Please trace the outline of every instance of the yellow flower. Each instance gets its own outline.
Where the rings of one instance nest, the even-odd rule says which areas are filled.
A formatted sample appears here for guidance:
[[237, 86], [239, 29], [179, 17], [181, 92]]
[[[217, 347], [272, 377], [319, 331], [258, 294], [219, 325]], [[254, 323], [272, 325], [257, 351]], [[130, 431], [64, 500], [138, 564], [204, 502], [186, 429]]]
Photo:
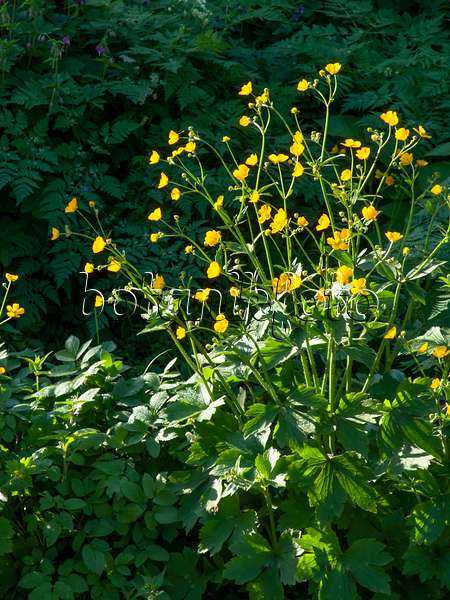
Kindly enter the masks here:
[[439, 195], [443, 191], [443, 187], [441, 185], [437, 184], [436, 184], [430, 189], [431, 193], [435, 195]]
[[250, 95], [252, 93], [253, 89], [252, 82], [250, 81], [249, 80], [246, 84], [242, 85], [242, 86], [239, 92], [239, 95], [244, 96]]
[[269, 92], [268, 90], [264, 90], [264, 92], [260, 95], [256, 96], [255, 100], [256, 100], [257, 103], [262, 104], [267, 104], [267, 103], [269, 100]]
[[400, 141], [406, 141], [409, 135], [409, 129], [407, 129], [403, 127], [399, 128], [398, 128], [395, 133], [395, 138]]
[[380, 119], [384, 121], [386, 123], [391, 126], [395, 126], [397, 125], [399, 121], [397, 113], [394, 111], [388, 111], [380, 115]]
[[215, 230], [211, 230], [207, 231], [205, 236], [204, 243], [205, 246], [213, 247], [217, 245], [221, 240], [221, 233]]
[[88, 274], [94, 272], [94, 264], [87, 262], [84, 267], [84, 272]]
[[413, 128], [413, 132], [414, 130], [420, 137], [424, 138], [431, 139], [432, 136], [428, 134], [427, 133], [425, 128], [421, 125], [420, 124], [417, 128]]
[[66, 206], [64, 210], [65, 210], [65, 213], [74, 213], [78, 209], [78, 205], [77, 198], [75, 197], [73, 197]]
[[233, 171], [233, 176], [240, 181], [244, 181], [248, 176], [249, 172], [249, 168], [244, 164], [239, 164], [238, 168]]
[[243, 127], [247, 127], [250, 123], [251, 121], [249, 117], [245, 115], [239, 119], [239, 124]]
[[6, 369], [4, 367], [0, 367], [0, 375], [4, 375], [6, 373]]
[[362, 210], [362, 214], [363, 218], [367, 221], [376, 221], [379, 211], [377, 211], [373, 205], [369, 205], [371, 206], [365, 207]]
[[403, 256], [407, 256], [409, 255], [411, 250], [410, 249], [409, 247], [405, 246], [402, 250], [402, 254]]
[[13, 303], [12, 305], [7, 305], [6, 309], [7, 309], [6, 313], [8, 318], [13, 318], [17, 319], [21, 317], [25, 312], [25, 309], [22, 307], [17, 303]]
[[384, 338], [385, 339], [389, 339], [387, 340], [394, 339], [397, 335], [397, 330], [396, 326], [392, 326], [394, 327], [389, 328], [387, 332], [385, 333]]
[[258, 211], [258, 222], [261, 224], [265, 222], [271, 218], [271, 214], [272, 208], [268, 205], [262, 205]]
[[275, 277], [272, 281], [272, 288], [274, 294], [280, 294], [284, 292], [288, 292], [290, 289], [290, 276], [286, 273], [282, 273], [279, 277]]
[[5, 275], [6, 280], [10, 283], [12, 283], [18, 280], [19, 276], [15, 274], [7, 273]]
[[172, 200], [177, 201], [179, 200], [181, 196], [181, 191], [179, 190], [180, 189], [176, 187], [171, 190], [171, 194], [170, 195]]
[[260, 195], [258, 191], [257, 190], [253, 190], [250, 195], [249, 198], [249, 202], [252, 203], [256, 203], [259, 201], [260, 197]]
[[178, 156], [184, 152], [185, 148], [181, 146], [180, 147], [172, 151], [171, 155], [169, 156], [172, 158], [176, 158], [174, 157]]
[[186, 330], [184, 327], [180, 326], [178, 326], [176, 330], [176, 338], [179, 340], [181, 340], [185, 338], [186, 336]]
[[201, 302], [205, 302], [208, 300], [211, 290], [210, 288], [205, 288], [205, 289], [197, 291], [194, 296], [194, 299], [199, 301]]
[[389, 231], [388, 230], [385, 234], [385, 235], [390, 242], [396, 242], [403, 238], [403, 235], [398, 232], [394, 231], [393, 232]]
[[194, 153], [196, 149], [196, 144], [194, 141], [190, 141], [185, 145], [184, 150], [189, 153]]
[[294, 274], [290, 279], [290, 291], [292, 291], [298, 288], [302, 285], [303, 281], [300, 275], [296, 274]]
[[172, 130], [170, 130], [168, 137], [168, 144], [171, 145], [176, 144], [179, 140], [179, 134], [176, 132]]
[[394, 179], [391, 175], [388, 175], [385, 180], [385, 182], [388, 186], [392, 186], [393, 185], [395, 180]]
[[320, 69], [322, 70], [319, 70], [319, 74], [322, 78], [323, 77], [326, 75], [326, 71], [324, 69]]
[[122, 264], [118, 260], [111, 256], [110, 256], [108, 260], [108, 263], [107, 270], [111, 272], [119, 272], [121, 269]]
[[163, 172], [161, 172], [159, 182], [157, 186], [157, 189], [161, 189], [168, 185], [169, 179], [167, 175]]
[[336, 272], [336, 281], [341, 284], [344, 285], [348, 284], [351, 276], [353, 275], [353, 269], [344, 265], [340, 267], [339, 267]]
[[268, 156], [268, 158], [273, 164], [277, 164], [282, 163], [288, 160], [290, 156], [281, 153], [279, 154], [275, 154], [273, 153]]
[[424, 342], [417, 350], [418, 353], [424, 353], [428, 350], [429, 344], [428, 342]]
[[185, 254], [193, 254], [195, 251], [195, 249], [193, 245], [186, 245], [184, 249]]
[[240, 295], [240, 290], [236, 286], [232, 286], [229, 291], [230, 295], [234, 298], [239, 297]]
[[92, 200], [91, 199], [88, 203], [89, 207], [91, 208], [95, 208], [96, 204], [96, 202]]
[[435, 390], [439, 388], [441, 384], [441, 380], [438, 378], [434, 378], [432, 381], [431, 385], [430, 383], [430, 388], [433, 390]]
[[92, 247], [93, 254], [94, 253], [99, 253], [103, 251], [106, 245], [106, 241], [101, 236], [97, 236], [94, 241]]
[[60, 232], [58, 228], [52, 227], [51, 230], [51, 240], [53, 241], [57, 240], [60, 236]]
[[162, 219], [162, 213], [161, 208], [157, 207], [159, 208], [154, 209], [148, 216], [148, 220], [153, 221], [158, 221]]
[[410, 165], [413, 161], [414, 157], [412, 153], [405, 152], [400, 155], [400, 163], [402, 166], [406, 166]]
[[290, 153], [297, 157], [302, 155], [305, 149], [305, 146], [300, 142], [296, 142], [294, 141], [292, 145], [290, 147]]
[[292, 177], [294, 178], [302, 176], [302, 175], [304, 172], [304, 167], [298, 162], [296, 162], [292, 173]]
[[221, 272], [220, 264], [216, 261], [212, 261], [214, 262], [211, 262], [207, 270], [207, 276], [210, 280], [219, 276]]
[[364, 295], [368, 295], [368, 293], [365, 288], [366, 288], [366, 278], [360, 278], [358, 279], [354, 279], [352, 282], [352, 286], [351, 290], [350, 290], [353, 295], [357, 295], [361, 294]]
[[344, 169], [341, 173], [340, 177], [342, 181], [346, 182], [352, 178], [352, 173], [350, 169]]
[[348, 246], [347, 242], [350, 236], [350, 233], [348, 229], [343, 229], [340, 231], [335, 231], [333, 237], [327, 238], [327, 243], [335, 250], [347, 250]]
[[155, 150], [153, 150], [149, 158], [149, 164], [152, 165], [156, 164], [160, 161], [160, 157], [159, 153]]
[[251, 166], [255, 166], [258, 162], [258, 158], [257, 154], [253, 153], [245, 160], [246, 165]]
[[227, 330], [229, 323], [226, 317], [222, 312], [221, 314], [217, 315], [215, 324], [214, 325], [214, 330], [219, 333], [223, 333]]
[[305, 79], [303, 79], [298, 82], [297, 89], [298, 91], [303, 92], [309, 89], [309, 84], [307, 80]]
[[415, 164], [418, 168], [422, 168], [428, 165], [429, 164], [428, 161], [421, 159], [417, 159]]
[[361, 142], [356, 140], [351, 139], [353, 138], [349, 138], [342, 142], [341, 141], [341, 145], [342, 145], [349, 148], [360, 148], [361, 146]]
[[316, 226], [316, 231], [322, 231], [328, 229], [330, 225], [330, 220], [327, 214], [322, 214], [320, 217]]
[[151, 233], [150, 236], [150, 241], [153, 243], [157, 243], [162, 234], [159, 233]]
[[432, 353], [438, 359], [446, 357], [450, 352], [450, 349], [443, 345], [439, 345], [435, 349]]
[[325, 302], [328, 300], [328, 296], [325, 294], [325, 290], [322, 288], [321, 288], [316, 292], [315, 297], [319, 302]]
[[217, 210], [223, 206], [224, 198], [224, 196], [223, 195], [219, 195], [213, 205], [214, 209]]
[[280, 208], [277, 212], [273, 219], [272, 223], [270, 225], [271, 230], [273, 234], [277, 233], [281, 231], [286, 227], [287, 223], [287, 215], [284, 209]]
[[[332, 148], [330, 152], [332, 153], [330, 154], [338, 154], [339, 152], [339, 148], [337, 144], [335, 144]], [[345, 153], [345, 150], [344, 151]]]
[[366, 160], [369, 157], [370, 153], [370, 148], [368, 147], [361, 147], [360, 149], [356, 151], [356, 155], [358, 159], [362, 160]]
[[163, 276], [158, 274], [157, 273], [152, 283], [152, 289], [158, 290], [162, 290], [164, 288], [165, 284], [165, 280]]
[[229, 142], [230, 141], [230, 137], [225, 135], [225, 136], [222, 137], [222, 142], [225, 143]]
[[303, 216], [299, 216], [297, 220], [297, 225], [301, 228], [303, 229], [304, 228], [309, 224], [308, 220]]
[[332, 75], [336, 75], [341, 70], [342, 66], [340, 63], [330, 63], [325, 66], [325, 70], [330, 74]]
[[293, 142], [297, 144], [301, 144], [304, 140], [304, 138], [303, 134], [299, 131], [297, 130], [294, 134], [292, 140], [293, 138]]
[[94, 304], [95, 308], [98, 308], [103, 306], [104, 301], [102, 296], [98, 294], [97, 294], [95, 298], [95, 300]]

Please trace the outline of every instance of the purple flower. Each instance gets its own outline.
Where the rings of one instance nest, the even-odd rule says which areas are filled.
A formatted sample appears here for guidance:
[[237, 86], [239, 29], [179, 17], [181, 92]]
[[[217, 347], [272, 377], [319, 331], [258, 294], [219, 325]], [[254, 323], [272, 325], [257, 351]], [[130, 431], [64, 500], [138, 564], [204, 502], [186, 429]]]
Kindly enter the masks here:
[[70, 46], [70, 41], [71, 43], [70, 36], [66, 35], [65, 35], [62, 40], [64, 45], [69, 46]]
[[300, 20], [304, 12], [304, 5], [302, 4], [297, 7], [292, 16], [292, 21], [297, 22]]
[[96, 48], [95, 49], [98, 55], [98, 56], [102, 56], [105, 52], [105, 48], [101, 46], [96, 46]]

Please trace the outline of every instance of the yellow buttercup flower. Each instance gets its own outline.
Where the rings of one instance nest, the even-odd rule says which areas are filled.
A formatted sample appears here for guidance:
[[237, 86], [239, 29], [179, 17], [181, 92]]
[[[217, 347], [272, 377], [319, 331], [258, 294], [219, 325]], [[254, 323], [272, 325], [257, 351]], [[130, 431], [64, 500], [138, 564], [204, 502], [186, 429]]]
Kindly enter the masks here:
[[87, 262], [86, 264], [85, 262], [84, 271], [85, 273], [89, 274], [94, 272], [94, 264], [89, 262]]
[[409, 247], [405, 246], [402, 250], [402, 254], [403, 256], [407, 256], [409, 255], [411, 251]]
[[221, 239], [221, 233], [218, 231], [214, 230], [210, 230], [206, 232], [204, 241], [204, 245], [206, 246], [213, 247], [220, 243]]
[[316, 292], [315, 297], [318, 302], [325, 302], [328, 300], [328, 296], [325, 294], [325, 290], [322, 288], [321, 288]]
[[428, 350], [429, 344], [429, 342], [424, 342], [417, 350], [418, 353], [424, 353]]
[[407, 129], [403, 127], [399, 128], [398, 128], [395, 133], [395, 138], [400, 141], [406, 141], [409, 136], [409, 129]]
[[297, 225], [302, 229], [306, 227], [309, 223], [307, 219], [303, 216], [299, 216], [297, 220]]
[[151, 233], [149, 237], [149, 238], [152, 243], [157, 243], [159, 240], [161, 236], [161, 234], [159, 233]]
[[185, 145], [184, 150], [188, 153], [194, 153], [196, 149], [196, 144], [194, 141], [190, 141]]
[[173, 145], [177, 143], [178, 142], [180, 138], [178, 133], [173, 130], [172, 129], [169, 133], [168, 138], [168, 143], [169, 145]]
[[205, 288], [205, 289], [197, 291], [194, 296], [194, 299], [201, 302], [205, 302], [208, 300], [211, 290], [210, 288]]
[[450, 353], [450, 349], [443, 345], [441, 345], [436, 347], [432, 353], [438, 359], [446, 357]]
[[95, 208], [96, 204], [96, 202], [92, 200], [91, 199], [88, 203], [88, 206], [91, 208]]
[[327, 243], [331, 246], [333, 250], [347, 250], [348, 246], [347, 242], [350, 236], [350, 233], [348, 229], [343, 229], [340, 231], [335, 231], [333, 237], [327, 238]]
[[350, 290], [353, 295], [368, 295], [368, 291], [366, 289], [366, 278], [360, 278], [358, 279], [354, 279], [352, 282], [352, 286], [351, 290]]
[[224, 198], [224, 196], [223, 195], [219, 195], [213, 205], [214, 209], [217, 210], [223, 206]]
[[360, 148], [361, 146], [361, 142], [356, 140], [351, 139], [353, 138], [349, 138], [342, 142], [341, 141], [341, 145], [342, 145], [349, 148]]
[[386, 185], [391, 186], [393, 185], [395, 181], [393, 177], [390, 175], [388, 175], [385, 180]]
[[289, 156], [282, 153], [278, 154], [273, 153], [268, 156], [268, 158], [273, 164], [277, 164], [282, 163], [288, 160]]
[[397, 335], [397, 330], [396, 326], [392, 326], [394, 327], [389, 328], [387, 332], [385, 333], [384, 338], [385, 339], [389, 339], [387, 340], [394, 339]]
[[292, 177], [294, 178], [302, 176], [304, 172], [304, 167], [298, 162], [296, 162], [292, 173]]
[[293, 138], [293, 142], [297, 144], [302, 144], [303, 140], [304, 142], [304, 137], [302, 133], [301, 132], [297, 130], [294, 134], [292, 140]]
[[441, 379], [438, 378], [434, 378], [432, 381], [431, 385], [430, 383], [430, 388], [433, 390], [435, 390], [439, 388], [441, 384]]
[[245, 164], [249, 166], [255, 166], [258, 162], [258, 158], [257, 154], [253, 153], [245, 160]]
[[316, 231], [322, 231], [328, 229], [330, 225], [330, 220], [328, 216], [329, 215], [323, 214], [319, 217], [318, 223], [316, 226]]
[[171, 155], [170, 156], [171, 158], [175, 158], [175, 157], [180, 155], [181, 154], [185, 151], [185, 148], [182, 146], [180, 146], [180, 147], [172, 151]]
[[379, 211], [377, 211], [373, 205], [369, 205], [371, 206], [365, 207], [362, 210], [362, 214], [363, 218], [367, 221], [376, 221]]
[[161, 290], [164, 288], [165, 284], [165, 280], [163, 276], [158, 274], [157, 273], [152, 283], [152, 289], [157, 290]]
[[269, 92], [268, 90], [264, 90], [264, 92], [260, 95], [256, 96], [256, 98], [255, 99], [257, 104], [267, 104], [269, 100]]
[[239, 164], [238, 168], [234, 170], [233, 171], [233, 176], [240, 181], [243, 181], [248, 177], [249, 173], [249, 169], [247, 165], [243, 164]]
[[369, 157], [370, 153], [370, 148], [368, 147], [362, 147], [356, 151], [356, 155], [359, 160], [365, 160]]
[[330, 63], [325, 66], [325, 70], [330, 74], [332, 75], [336, 75], [341, 70], [342, 66], [340, 63]]
[[252, 203], [256, 203], [259, 201], [260, 197], [260, 195], [258, 191], [257, 190], [253, 190], [250, 194], [249, 198], [249, 202]]
[[193, 254], [195, 251], [195, 249], [193, 245], [186, 245], [184, 249], [185, 254]]
[[67, 213], [74, 213], [78, 209], [78, 205], [77, 198], [75, 197], [73, 197], [66, 206], [64, 210], [66, 214]]
[[18, 280], [19, 278], [19, 276], [15, 274], [7, 273], [5, 275], [6, 280], [10, 283], [12, 283]]
[[179, 200], [181, 196], [181, 191], [179, 190], [180, 189], [176, 187], [171, 190], [171, 194], [170, 195], [172, 200], [177, 201]]
[[159, 208], [154, 209], [148, 216], [148, 220], [153, 221], [158, 221], [162, 219], [162, 213], [161, 208], [157, 207]]
[[232, 297], [235, 298], [240, 296], [240, 290], [236, 286], [232, 286], [231, 288], [230, 286], [229, 292]]
[[290, 147], [290, 153], [298, 157], [302, 155], [305, 149], [305, 147], [302, 143], [294, 141]]
[[414, 157], [412, 153], [405, 152], [400, 155], [400, 163], [402, 166], [406, 166], [410, 165], [413, 161]]
[[219, 333], [223, 333], [227, 330], [229, 323], [226, 317], [222, 312], [221, 314], [217, 315], [215, 324], [214, 325], [214, 330]]
[[402, 239], [403, 237], [403, 235], [398, 232], [394, 231], [393, 232], [389, 231], [385, 233], [385, 235], [390, 242], [396, 242]]
[[271, 230], [273, 234], [277, 233], [281, 231], [286, 228], [287, 222], [287, 215], [284, 209], [280, 208], [277, 212], [273, 219], [272, 223], [270, 225]]
[[222, 137], [222, 142], [225, 143], [229, 142], [231, 138], [230, 137], [225, 135], [225, 136]]
[[249, 80], [246, 84], [242, 85], [242, 86], [239, 92], [239, 95], [244, 96], [250, 95], [252, 93], [253, 89], [252, 82], [250, 81]]
[[274, 294], [279, 294], [290, 291], [290, 276], [286, 273], [282, 273], [279, 277], [275, 277], [272, 281], [272, 289]]
[[159, 153], [155, 150], [153, 150], [149, 158], [149, 164], [152, 165], [156, 164], [160, 161], [160, 157]]
[[103, 237], [99, 236], [97, 236], [94, 241], [92, 247], [93, 254], [94, 253], [99, 253], [103, 251], [106, 245], [106, 242]]
[[341, 284], [344, 285], [348, 284], [351, 276], [353, 275], [353, 269], [344, 265], [338, 268], [336, 272], [336, 281]]
[[51, 240], [53, 241], [57, 240], [60, 236], [60, 232], [58, 228], [52, 227], [51, 230]]
[[421, 159], [417, 159], [415, 164], [418, 168], [422, 168], [428, 165], [429, 164], [428, 161]]
[[352, 177], [352, 171], [349, 169], [344, 169], [341, 173], [340, 177], [343, 182], [345, 182], [351, 179]]
[[303, 79], [298, 82], [297, 89], [298, 91], [303, 92], [309, 89], [309, 84], [307, 80], [305, 79]]
[[184, 327], [180, 326], [178, 326], [176, 330], [176, 338], [179, 340], [181, 340], [185, 338], [186, 336], [186, 330]]
[[433, 195], [438, 195], [442, 193], [443, 189], [442, 185], [436, 184], [430, 190]]
[[109, 257], [108, 262], [107, 270], [111, 272], [119, 272], [121, 269], [121, 262], [119, 261], [113, 257]]
[[244, 115], [239, 120], [239, 124], [244, 127], [247, 127], [251, 122], [250, 118], [248, 116]]
[[8, 318], [18, 319], [19, 318], [25, 313], [25, 309], [22, 307], [17, 303], [13, 303], [12, 305], [7, 305], [6, 309], [6, 313]]
[[221, 268], [218, 262], [216, 261], [212, 261], [214, 262], [211, 262], [207, 270], [207, 276], [210, 280], [219, 276], [221, 272]]
[[425, 128], [421, 125], [420, 124], [417, 128], [413, 128], [413, 132], [414, 131], [422, 138], [427, 139], [431, 139], [432, 136], [428, 134], [427, 133]]
[[258, 222], [261, 224], [265, 222], [271, 218], [271, 212], [272, 210], [271, 206], [267, 205], [262, 205], [258, 211]]
[[168, 185], [169, 181], [169, 179], [167, 175], [163, 172], [161, 172], [159, 182], [157, 186], [157, 189], [161, 189]]
[[95, 298], [94, 304], [95, 308], [98, 308], [103, 306], [104, 302], [103, 296], [97, 294]]
[[4, 375], [6, 373], [6, 369], [4, 367], [0, 367], [0, 375]]
[[384, 121], [386, 123], [391, 126], [395, 126], [397, 125], [399, 121], [397, 113], [394, 111], [386, 111], [380, 115], [380, 119]]

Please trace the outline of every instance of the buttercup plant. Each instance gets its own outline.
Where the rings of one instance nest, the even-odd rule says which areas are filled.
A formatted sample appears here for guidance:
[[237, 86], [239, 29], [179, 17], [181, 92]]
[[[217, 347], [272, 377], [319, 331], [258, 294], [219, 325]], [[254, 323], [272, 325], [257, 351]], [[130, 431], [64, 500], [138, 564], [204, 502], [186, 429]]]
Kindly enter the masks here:
[[[164, 245], [174, 238], [183, 239], [186, 253], [204, 272], [206, 286], [191, 293], [186, 279], [178, 289], [168, 288], [162, 273], [147, 282], [103, 230], [99, 221], [92, 223], [94, 255], [110, 252], [109, 261], [96, 267], [123, 273], [129, 282], [125, 292], [141, 291], [149, 303], [143, 315], [147, 322], [144, 332], [165, 330], [195, 375], [189, 383], [198, 392], [197, 410], [188, 410], [180, 395], [172, 400], [181, 404], [178, 426], [189, 426], [198, 418], [187, 453], [188, 461], [218, 483], [218, 499], [250, 491], [263, 499], [243, 539], [231, 539], [229, 550], [240, 558], [251, 555], [259, 566], [247, 574], [234, 557], [225, 565], [223, 577], [246, 584], [257, 599], [257, 588], [282, 599], [282, 586], [309, 580], [322, 598], [332, 598], [337, 580], [348, 588], [347, 598], [356, 597], [356, 585], [388, 595], [390, 582], [384, 573], [378, 582], [358, 574], [356, 566], [344, 561], [334, 527], [348, 503], [365, 514], [393, 508], [382, 486], [395, 479], [393, 464], [401, 463], [405, 472], [408, 453], [425, 452], [431, 461], [448, 466], [450, 330], [425, 324], [426, 291], [445, 265], [450, 235], [449, 190], [434, 178], [419, 189], [418, 181], [425, 162], [413, 155], [419, 144], [431, 137], [422, 125], [408, 126], [393, 109], [379, 115], [380, 127], [368, 129], [363, 139], [346, 138], [331, 146], [329, 130], [342, 65], [332, 62], [320, 70], [317, 80], [299, 80], [297, 94], [313, 94], [325, 109], [323, 131], [306, 132], [298, 107], [294, 105], [288, 118], [279, 112], [268, 88], [256, 93], [250, 80], [237, 91], [247, 103], [238, 123], [244, 137], [251, 129], [258, 137], [258, 146], [243, 154], [226, 134], [217, 148], [192, 128], [168, 133], [168, 150], [152, 149], [148, 163], [157, 170], [155, 188], [168, 191], [168, 206], [151, 206], [149, 243]], [[210, 205], [210, 229], [200, 237], [193, 237], [170, 205], [188, 201], [195, 195]], [[385, 196], [398, 188], [408, 209], [403, 224], [392, 224], [385, 210]], [[229, 177], [229, 187], [216, 194], [206, 164], [214, 159]], [[428, 210], [434, 215], [420, 242], [410, 243], [419, 211]], [[277, 555], [287, 550], [296, 564], [289, 575], [277, 566]], [[378, 571], [392, 559], [373, 538], [364, 542], [381, 555]], [[342, 299], [362, 315], [358, 323], [338, 307]], [[308, 517], [295, 519], [288, 505], [297, 499]], [[284, 129], [284, 143], [273, 144], [271, 125]], [[334, 548], [321, 563], [316, 552], [328, 542]], [[211, 438], [205, 441], [205, 420], [210, 420]], [[212, 517], [204, 518], [202, 532], [212, 526]], [[201, 551], [212, 551], [213, 541], [201, 544]], [[307, 530], [306, 536], [299, 537], [303, 527], [324, 527]], [[210, 328], [204, 322], [205, 313], [212, 319]], [[252, 317], [234, 320], [234, 314]], [[223, 311], [222, 302], [233, 307]], [[442, 309], [434, 307], [432, 317]]]

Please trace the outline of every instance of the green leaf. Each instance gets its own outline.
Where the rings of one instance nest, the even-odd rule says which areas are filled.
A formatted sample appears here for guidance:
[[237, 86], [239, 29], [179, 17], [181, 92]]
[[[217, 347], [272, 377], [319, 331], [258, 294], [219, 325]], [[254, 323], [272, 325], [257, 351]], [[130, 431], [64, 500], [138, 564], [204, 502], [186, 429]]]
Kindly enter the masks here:
[[389, 576], [380, 567], [385, 565], [393, 559], [388, 553], [384, 551], [385, 546], [373, 539], [364, 538], [356, 541], [352, 545], [344, 554], [343, 559], [343, 564], [352, 574], [360, 585], [374, 592], [378, 592], [384, 594], [390, 594]]
[[85, 565], [88, 570], [100, 576], [105, 567], [106, 559], [104, 553], [97, 548], [93, 544], [88, 544], [83, 546], [81, 554], [82, 554], [82, 558]]
[[320, 582], [318, 600], [356, 600], [357, 596], [356, 591], [356, 587], [352, 578], [348, 573], [344, 571], [338, 563], [334, 569], [326, 574], [324, 578]]
[[249, 600], [284, 600], [285, 596], [283, 590], [283, 586], [275, 569], [268, 568], [264, 570], [262, 574], [248, 584], [247, 589], [249, 593]]
[[11, 552], [13, 548], [12, 543], [12, 539], [14, 532], [11, 524], [9, 520], [4, 517], [0, 517], [0, 556]]
[[272, 557], [272, 550], [267, 542], [260, 534], [256, 533], [255, 534], [239, 536], [230, 546], [232, 551], [238, 555], [226, 563], [224, 567], [223, 574], [224, 578], [233, 580], [236, 584], [243, 584], [255, 579], [268, 564]]
[[412, 527], [412, 533], [414, 541], [418, 544], [431, 544], [440, 537], [444, 530], [446, 516], [445, 507], [441, 501], [428, 501], [416, 505], [408, 520]]
[[377, 508], [376, 493], [374, 488], [370, 486], [369, 481], [373, 476], [370, 470], [358, 456], [355, 452], [347, 452], [334, 459], [336, 477], [342, 487], [352, 501], [363, 509], [372, 512], [376, 512]]

